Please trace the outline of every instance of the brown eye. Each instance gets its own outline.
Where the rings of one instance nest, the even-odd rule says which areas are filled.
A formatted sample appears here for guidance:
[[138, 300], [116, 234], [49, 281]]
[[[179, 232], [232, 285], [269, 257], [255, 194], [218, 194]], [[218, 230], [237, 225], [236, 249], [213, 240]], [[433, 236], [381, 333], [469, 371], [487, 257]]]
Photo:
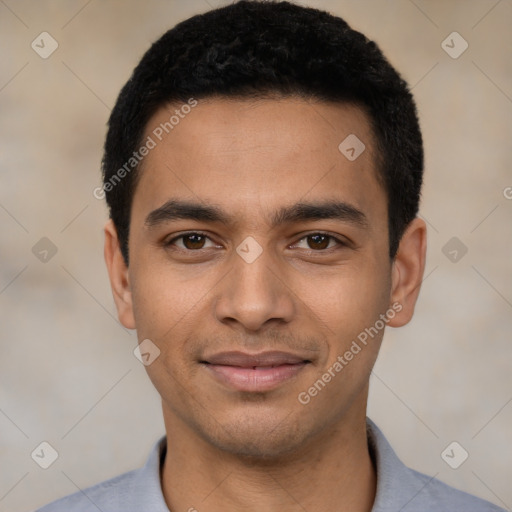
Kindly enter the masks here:
[[206, 238], [202, 235], [198, 234], [190, 234], [182, 237], [184, 246], [188, 249], [192, 250], [197, 249], [202, 249], [204, 245], [205, 239]]
[[[324, 249], [328, 247], [329, 243], [330, 236], [321, 234], [313, 234], [315, 235], [310, 235], [307, 237], [308, 241], [308, 246], [312, 249]], [[309, 241], [313, 241], [310, 244]]]
[[[186, 233], [176, 237], [165, 243], [165, 246], [168, 247], [176, 246], [178, 249], [190, 251], [196, 251], [205, 248], [205, 242], [210, 239], [205, 235], [201, 233], [192, 232], [190, 233]], [[180, 241], [182, 243], [176, 243]]]
[[[318, 252], [321, 252], [327, 249], [331, 249], [337, 246], [345, 246], [346, 244], [341, 240], [333, 236], [326, 233], [313, 233], [304, 237], [298, 242], [297, 247], [306, 240], [307, 247], [303, 247], [303, 248]], [[329, 245], [332, 240], [335, 245]]]

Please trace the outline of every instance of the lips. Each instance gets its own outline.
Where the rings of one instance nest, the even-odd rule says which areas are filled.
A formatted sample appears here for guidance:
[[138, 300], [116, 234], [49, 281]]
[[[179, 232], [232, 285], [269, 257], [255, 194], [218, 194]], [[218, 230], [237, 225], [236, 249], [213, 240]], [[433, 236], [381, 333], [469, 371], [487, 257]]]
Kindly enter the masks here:
[[211, 376], [228, 387], [241, 391], [257, 392], [268, 391], [297, 376], [310, 361], [294, 354], [283, 352], [273, 351], [256, 354], [251, 354], [240, 352], [222, 352], [211, 356], [202, 361], [204, 368], [209, 371]]
[[207, 358], [205, 362], [215, 365], [235, 366], [244, 368], [265, 367], [270, 367], [288, 364], [297, 364], [305, 361], [305, 359], [290, 353], [275, 351], [251, 355], [246, 353], [232, 351], [234, 352], [227, 352], [219, 353]]

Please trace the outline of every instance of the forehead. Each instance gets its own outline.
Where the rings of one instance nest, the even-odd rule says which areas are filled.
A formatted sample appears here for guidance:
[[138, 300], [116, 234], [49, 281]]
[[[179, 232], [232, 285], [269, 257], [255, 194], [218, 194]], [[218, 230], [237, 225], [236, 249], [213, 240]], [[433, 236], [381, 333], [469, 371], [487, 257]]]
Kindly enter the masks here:
[[171, 197], [184, 197], [225, 206], [225, 210], [236, 215], [254, 219], [262, 209], [276, 204], [287, 205], [302, 201], [336, 197], [360, 209], [377, 209], [382, 216], [382, 206], [386, 204], [385, 194], [377, 179], [375, 145], [368, 117], [359, 107], [346, 104], [308, 101], [296, 98], [251, 100], [216, 99], [200, 100], [193, 108], [184, 108], [185, 104], [175, 104], [160, 108], [146, 125], [144, 140], [153, 140], [152, 148], [144, 158], [140, 171], [141, 175], [134, 195], [132, 211], [153, 209], [162, 205]]

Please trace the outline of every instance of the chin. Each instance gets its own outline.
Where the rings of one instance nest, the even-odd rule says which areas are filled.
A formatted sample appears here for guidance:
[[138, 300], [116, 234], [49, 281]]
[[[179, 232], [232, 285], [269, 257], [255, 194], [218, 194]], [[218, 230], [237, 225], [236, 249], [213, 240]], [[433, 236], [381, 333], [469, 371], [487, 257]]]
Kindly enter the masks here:
[[203, 431], [201, 435], [210, 444], [222, 451], [244, 460], [253, 465], [268, 462], [275, 462], [280, 459], [287, 459], [292, 454], [304, 446], [305, 441], [314, 433], [309, 432], [304, 422], [295, 421], [287, 415], [261, 418], [256, 415], [243, 415], [245, 417], [223, 422], [224, 427], [207, 432]]
[[285, 458], [295, 451], [302, 444], [293, 440], [288, 436], [284, 439], [279, 437], [271, 438], [267, 435], [250, 433], [246, 435], [221, 439], [209, 439], [210, 443], [216, 445], [218, 449], [244, 460], [253, 465], [258, 463], [273, 462]]

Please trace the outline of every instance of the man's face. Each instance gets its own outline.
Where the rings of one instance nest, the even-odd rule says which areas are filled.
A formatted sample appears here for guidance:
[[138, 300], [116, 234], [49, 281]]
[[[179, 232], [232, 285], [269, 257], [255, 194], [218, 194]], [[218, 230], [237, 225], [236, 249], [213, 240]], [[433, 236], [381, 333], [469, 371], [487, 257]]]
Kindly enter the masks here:
[[[160, 141], [151, 133], [180, 106], [159, 110], [147, 125], [145, 139], [149, 134], [158, 143], [145, 158], [131, 209], [128, 276], [132, 306], [123, 323], [138, 330], [138, 340], [150, 339], [162, 353], [146, 370], [162, 398], [166, 422], [180, 424], [210, 444], [233, 453], [270, 457], [285, 453], [326, 432], [344, 417], [348, 422], [365, 415], [369, 375], [378, 353], [383, 330], [373, 335], [345, 365], [336, 365], [363, 331], [373, 326], [391, 306], [391, 263], [389, 257], [386, 193], [377, 180], [373, 139], [367, 116], [355, 106], [308, 102], [298, 99], [245, 101], [215, 99], [200, 102]], [[220, 218], [191, 218], [190, 211], [177, 215], [169, 208], [155, 212], [170, 200], [197, 204], [203, 208], [215, 207]], [[337, 148], [352, 133], [367, 147], [354, 161]], [[315, 215], [276, 215], [301, 203], [319, 205]], [[331, 380], [308, 394], [309, 390], [327, 371]], [[324, 218], [317, 214], [329, 203], [340, 203]]]

